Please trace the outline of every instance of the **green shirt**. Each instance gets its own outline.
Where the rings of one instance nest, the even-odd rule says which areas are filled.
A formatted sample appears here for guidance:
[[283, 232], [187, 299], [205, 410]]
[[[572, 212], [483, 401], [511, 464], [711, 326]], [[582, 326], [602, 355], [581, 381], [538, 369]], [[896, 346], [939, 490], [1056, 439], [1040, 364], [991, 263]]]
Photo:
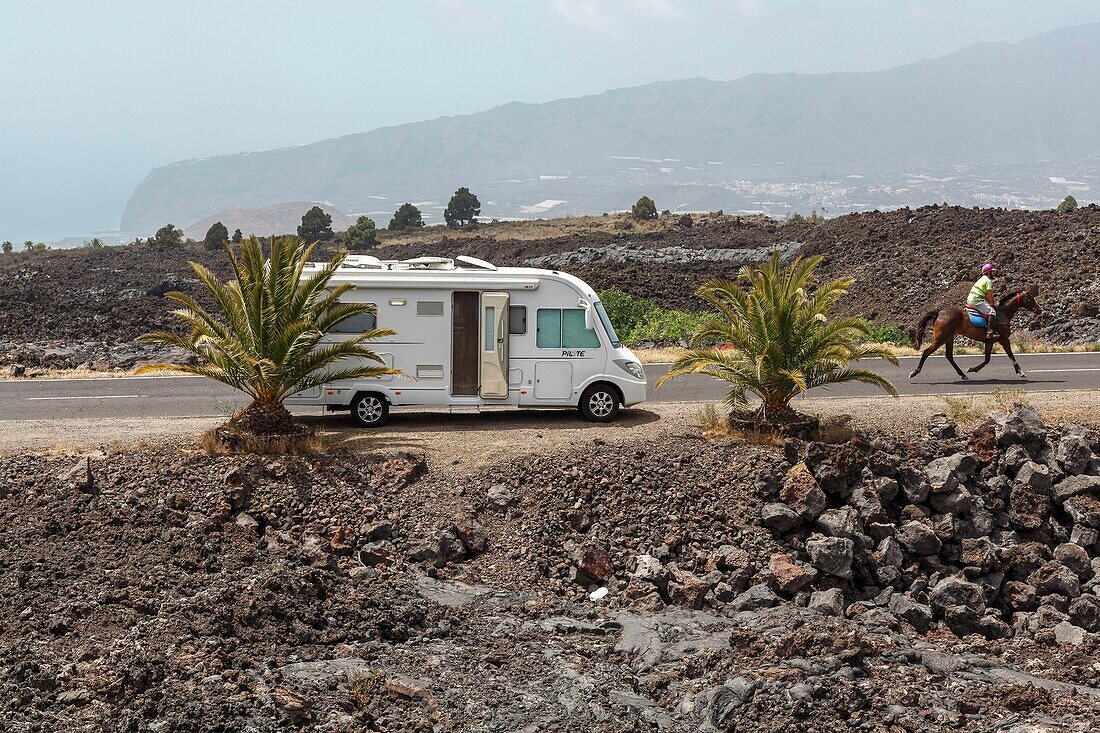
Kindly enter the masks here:
[[987, 302], [987, 294], [992, 290], [993, 286], [992, 280], [988, 276], [984, 275], [973, 285], [968, 297], [968, 302], [973, 303], [980, 303]]

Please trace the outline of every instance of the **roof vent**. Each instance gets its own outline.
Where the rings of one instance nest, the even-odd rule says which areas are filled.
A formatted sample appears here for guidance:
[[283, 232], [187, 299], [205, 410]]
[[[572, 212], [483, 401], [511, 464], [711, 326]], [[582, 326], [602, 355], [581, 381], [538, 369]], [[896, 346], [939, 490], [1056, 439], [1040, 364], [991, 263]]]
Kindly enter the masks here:
[[434, 269], [454, 269], [454, 261], [448, 258], [427, 256], [421, 256], [404, 260], [393, 264], [400, 265], [404, 265], [411, 269], [415, 268]]
[[469, 256], [464, 255], [456, 256], [456, 259], [462, 266], [477, 269], [482, 269], [490, 271], [498, 271], [498, 266], [483, 260]]
[[383, 269], [382, 261], [376, 257], [367, 255], [348, 255], [342, 262], [341, 267], [361, 269]]

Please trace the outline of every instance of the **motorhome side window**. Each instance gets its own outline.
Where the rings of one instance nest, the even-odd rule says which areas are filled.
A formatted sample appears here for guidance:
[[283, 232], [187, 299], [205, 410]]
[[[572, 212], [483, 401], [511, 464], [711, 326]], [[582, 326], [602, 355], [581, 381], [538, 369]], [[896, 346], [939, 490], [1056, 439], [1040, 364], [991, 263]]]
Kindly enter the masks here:
[[527, 306], [509, 306], [509, 335], [522, 335], [527, 333]]
[[584, 349], [589, 348], [599, 348], [600, 342], [595, 332], [585, 327], [585, 313], [583, 309], [538, 309], [536, 326], [537, 334], [536, 343], [538, 348]]
[[377, 328], [377, 315], [373, 313], [366, 313], [346, 319], [332, 328], [332, 333], [353, 334], [360, 334]]

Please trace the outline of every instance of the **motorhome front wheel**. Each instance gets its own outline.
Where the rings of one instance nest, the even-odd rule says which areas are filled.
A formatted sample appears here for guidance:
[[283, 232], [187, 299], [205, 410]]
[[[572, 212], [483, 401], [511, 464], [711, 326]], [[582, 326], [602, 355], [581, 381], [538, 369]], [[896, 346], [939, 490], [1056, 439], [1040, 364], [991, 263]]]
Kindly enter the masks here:
[[387, 421], [389, 413], [389, 403], [384, 397], [375, 393], [368, 393], [358, 396], [353, 403], [351, 413], [354, 420], [362, 427], [379, 427]]
[[578, 406], [583, 416], [588, 420], [596, 422], [610, 422], [617, 417], [620, 407], [620, 399], [614, 388], [602, 384], [598, 384], [588, 387], [583, 393]]

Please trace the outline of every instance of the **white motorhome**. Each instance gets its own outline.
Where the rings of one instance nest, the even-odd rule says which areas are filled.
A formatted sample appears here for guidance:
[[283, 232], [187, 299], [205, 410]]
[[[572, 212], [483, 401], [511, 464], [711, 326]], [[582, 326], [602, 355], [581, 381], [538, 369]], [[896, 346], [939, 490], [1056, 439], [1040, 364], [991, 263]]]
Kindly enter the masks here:
[[[605, 422], [615, 419], [621, 406], [630, 406], [646, 400], [646, 378], [639, 359], [620, 342], [605, 310], [592, 288], [573, 275], [545, 269], [501, 267], [470, 257], [425, 257], [389, 262], [368, 256], [347, 256], [330, 282], [355, 284], [342, 300], [375, 304], [378, 314], [347, 319], [326, 336], [326, 340], [340, 339], [375, 328], [392, 329], [397, 334], [370, 343], [387, 365], [408, 375], [335, 382], [289, 397], [287, 403], [324, 406], [328, 410], [347, 410], [362, 427], [383, 425], [392, 406], [433, 406], [475, 410], [495, 404], [524, 408], [575, 406], [589, 420]], [[303, 278], [322, 265], [311, 262]]]

